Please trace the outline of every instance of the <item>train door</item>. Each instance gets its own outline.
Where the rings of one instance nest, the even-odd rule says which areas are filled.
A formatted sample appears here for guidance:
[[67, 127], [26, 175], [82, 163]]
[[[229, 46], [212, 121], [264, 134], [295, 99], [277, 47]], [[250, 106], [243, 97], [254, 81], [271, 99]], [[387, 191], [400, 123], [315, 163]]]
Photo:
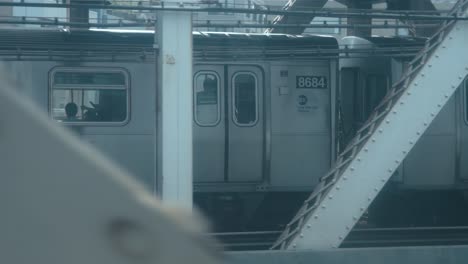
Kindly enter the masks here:
[[340, 94], [342, 124], [341, 125], [343, 130], [342, 132], [344, 141], [347, 142], [351, 139], [357, 130], [365, 123], [372, 113], [375, 108], [385, 96], [388, 90], [389, 84], [389, 79], [387, 75], [378, 73], [374, 74], [361, 71], [359, 68], [343, 68], [341, 71], [341, 89]]
[[358, 68], [343, 68], [341, 71], [340, 109], [341, 117], [342, 139], [346, 145], [354, 136], [356, 132], [362, 127], [378, 104], [387, 92], [388, 82], [385, 75], [370, 74]]
[[228, 163], [228, 171], [227, 178], [229, 182], [257, 182], [262, 180], [263, 162], [263, 132], [264, 128], [263, 121], [263, 80], [261, 70], [256, 67], [236, 66], [229, 66], [227, 72], [229, 83], [227, 97], [227, 119], [228, 151], [227, 155]]
[[457, 138], [456, 161], [458, 164], [457, 168], [458, 170], [458, 175], [461, 181], [468, 182], [468, 119], [468, 78], [467, 76], [459, 89], [460, 90], [457, 94], [459, 97], [459, 109], [457, 109], [458, 114], [457, 119]]
[[261, 70], [255, 67], [243, 66], [199, 65], [195, 67], [194, 84], [194, 181], [198, 183], [222, 183], [257, 182], [262, 180], [263, 162], [263, 78]]
[[193, 93], [194, 101], [194, 124], [193, 129], [194, 141], [193, 145], [194, 151], [193, 162], [194, 182], [223, 182], [225, 178], [226, 131], [225, 116], [224, 112], [225, 106], [224, 99], [225, 95], [224, 66], [196, 66], [194, 73]]
[[355, 120], [356, 124], [355, 127], [359, 128], [365, 123], [372, 113], [375, 108], [385, 96], [387, 92], [388, 88], [388, 77], [383, 74], [376, 74], [369, 73], [361, 75], [360, 85], [356, 87], [354, 92], [355, 100]]

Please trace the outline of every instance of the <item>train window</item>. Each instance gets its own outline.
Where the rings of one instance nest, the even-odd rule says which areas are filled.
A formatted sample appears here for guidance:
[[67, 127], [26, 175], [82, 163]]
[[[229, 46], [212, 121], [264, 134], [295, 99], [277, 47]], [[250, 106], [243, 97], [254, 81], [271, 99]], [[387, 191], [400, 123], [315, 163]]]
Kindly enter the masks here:
[[125, 85], [125, 76], [120, 72], [61, 72], [59, 71], [54, 74], [54, 85], [121, 85]]
[[128, 78], [124, 71], [114, 70], [103, 72], [99, 72], [103, 69], [88, 68], [80, 70], [69, 68], [61, 68], [53, 71], [51, 75], [51, 83], [50, 108], [52, 117], [59, 122], [74, 123], [121, 123], [126, 121], [128, 116]]
[[196, 123], [201, 126], [212, 126], [216, 125], [219, 121], [220, 117], [220, 105], [219, 101], [220, 97], [219, 92], [219, 79], [217, 75], [213, 72], [199, 72], [195, 75], [194, 82], [195, 80], [194, 89], [195, 89], [194, 96], [195, 111], [194, 115]]
[[234, 104], [233, 102], [233, 118], [235, 123], [240, 126], [252, 126], [256, 123], [258, 118], [257, 91], [257, 81], [255, 75], [251, 73], [241, 72], [235, 74], [233, 78], [233, 88], [232, 86]]
[[468, 78], [466, 78], [464, 82], [464, 89], [465, 103], [464, 101], [465, 105], [465, 121], [468, 125]]

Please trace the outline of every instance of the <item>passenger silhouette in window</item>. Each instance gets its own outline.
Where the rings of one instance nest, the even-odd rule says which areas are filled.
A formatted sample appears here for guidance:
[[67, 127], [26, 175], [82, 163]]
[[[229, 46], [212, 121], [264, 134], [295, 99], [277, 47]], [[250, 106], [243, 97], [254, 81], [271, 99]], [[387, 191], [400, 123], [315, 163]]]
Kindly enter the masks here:
[[84, 105], [81, 106], [82, 111], [84, 111], [83, 118], [83, 120], [88, 121], [99, 121], [103, 118], [101, 118], [101, 114], [99, 112], [99, 105], [94, 103], [90, 101], [89, 103], [93, 106], [92, 107], [88, 107]]
[[69, 102], [71, 103], [67, 103], [65, 107], [65, 111], [67, 118], [68, 121], [76, 121], [77, 119], [76, 114], [77, 116], [78, 111], [78, 107], [77, 106], [74, 102]]

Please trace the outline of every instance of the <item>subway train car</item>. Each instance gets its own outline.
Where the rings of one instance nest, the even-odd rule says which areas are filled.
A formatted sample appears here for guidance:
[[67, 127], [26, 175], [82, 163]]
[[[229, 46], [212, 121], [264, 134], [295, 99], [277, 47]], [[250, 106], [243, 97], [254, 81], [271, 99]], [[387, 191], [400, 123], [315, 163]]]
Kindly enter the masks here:
[[[365, 39], [350, 37], [340, 40], [329, 36], [225, 33], [194, 33], [193, 109], [194, 153], [194, 202], [213, 221], [216, 231], [274, 230], [281, 228], [292, 216], [333, 162], [335, 157], [402, 73], [410, 55], [402, 56], [398, 51], [384, 56], [362, 52], [363, 48], [377, 51], [388, 47], [411, 46], [417, 50], [424, 44], [423, 40], [372, 37]], [[12, 80], [16, 88], [36, 102], [50, 117], [111, 158], [153, 190], [157, 189], [157, 99], [156, 53], [153, 48], [153, 32], [98, 30], [76, 31], [43, 30], [39, 31], [15, 31], [1, 30], [0, 35], [0, 56], [4, 78]], [[400, 215], [401, 220], [389, 220], [387, 208], [402, 208], [408, 204], [430, 204], [435, 200], [461, 205], [438, 211], [426, 210], [427, 219], [448, 212], [456, 212], [465, 205], [462, 196], [467, 172], [464, 133], [466, 128], [465, 92], [462, 88], [411, 153], [384, 192], [369, 211], [370, 222], [378, 226], [427, 224], [414, 219], [414, 209]], [[454, 215], [447, 224], [460, 223]], [[344, 45], [349, 53], [343, 54], [339, 47]]]
[[[302, 193], [299, 198], [292, 199], [285, 195], [285, 209], [292, 200], [296, 203], [313, 188], [320, 176], [325, 173], [333, 161], [335, 145], [334, 138], [335, 95], [338, 78], [337, 39], [325, 36], [295, 36], [276, 34], [194, 33], [194, 66], [193, 85], [194, 173], [195, 203], [218, 224], [216, 230], [228, 230], [246, 228], [261, 208], [269, 212], [276, 201], [269, 201], [269, 194]], [[50, 117], [71, 130], [84, 141], [96, 147], [134, 175], [150, 189], [156, 190], [157, 181], [156, 168], [157, 98], [156, 54], [153, 49], [154, 36], [151, 32], [96, 30], [70, 32], [55, 30], [12, 31], [2, 30], [0, 38], [2, 69], [5, 76], [11, 79], [17, 89], [34, 100]]]

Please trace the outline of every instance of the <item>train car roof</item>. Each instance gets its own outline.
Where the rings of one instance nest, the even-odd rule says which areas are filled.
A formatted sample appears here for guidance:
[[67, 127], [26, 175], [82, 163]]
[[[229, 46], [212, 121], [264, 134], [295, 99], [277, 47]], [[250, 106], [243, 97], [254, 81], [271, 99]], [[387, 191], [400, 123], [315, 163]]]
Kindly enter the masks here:
[[420, 37], [400, 36], [389, 37], [383, 36], [372, 36], [370, 37], [365, 37], [364, 39], [368, 40], [370, 42], [379, 47], [392, 46], [420, 46], [424, 45], [427, 39], [427, 38]]
[[[152, 46], [154, 41], [154, 32], [147, 30], [90, 30], [69, 32], [64, 30], [3, 30], [0, 30], [0, 44], [3, 48], [6, 44], [13, 42], [20, 44], [31, 43], [33, 42], [38, 45], [43, 44], [51, 44], [52, 47], [60, 43], [65, 42], [72, 44], [82, 44], [91, 43], [96, 45], [103, 44], [131, 44], [139, 46]], [[193, 32], [194, 41], [194, 45], [203, 45], [207, 44], [214, 45], [236, 46], [241, 45], [271, 46], [290, 45], [311, 45], [325, 47], [336, 48], [338, 44], [336, 39], [330, 36], [316, 35], [306, 35], [268, 34], [226, 33], [214, 32]]]
[[[149, 30], [97, 29], [74, 31], [56, 29], [34, 30], [1, 29], [0, 34], [0, 50], [21, 53], [24, 59], [28, 51], [42, 52], [46, 51], [50, 54], [81, 51], [81, 56], [85, 56], [90, 52], [104, 51], [108, 53], [121, 54], [140, 53], [153, 54], [154, 32]], [[237, 56], [241, 48], [243, 54], [249, 54], [248, 57], [271, 53], [286, 55], [296, 54], [300, 56], [315, 56], [314, 54], [324, 54], [337, 53], [338, 43], [334, 37], [319, 35], [256, 34], [232, 33], [204, 32], [193, 32], [194, 52], [194, 57], [209, 57], [216, 58], [228, 56]], [[320, 50], [321, 52], [309, 53], [315, 50]], [[270, 58], [279, 58], [277, 55]], [[307, 54], [301, 52], [308, 50]]]
[[359, 52], [366, 51], [370, 54], [366, 56], [382, 56], [405, 59], [410, 59], [419, 52], [425, 44], [427, 39], [425, 38], [419, 38], [403, 36], [391, 37], [374, 36], [370, 37], [361, 37], [349, 36], [343, 38], [340, 42], [341, 47], [348, 51], [344, 53], [347, 58], [351, 54], [355, 57], [359, 55], [361, 58], [363, 54], [353, 53], [354, 51], [359, 50]]
[[[32, 58], [39, 60], [55, 60], [59, 57], [67, 61], [71, 56], [75, 59], [86, 60], [92, 59], [97, 61], [108, 60], [154, 60], [154, 31], [148, 30], [102, 29], [94, 29], [78, 31], [71, 31], [57, 29], [25, 30], [1, 29], [0, 34], [0, 60], [5, 59], [15, 60], [19, 58], [26, 60]], [[256, 60], [260, 58], [266, 60], [294, 59], [299, 60], [337, 58], [340, 51], [338, 41], [335, 37], [322, 35], [308, 35], [269, 34], [214, 32], [193, 32], [194, 56], [198, 60], [217, 60], [221, 59], [232, 60]], [[395, 37], [374, 37], [364, 38], [378, 47], [423, 45], [425, 40], [421, 38]]]
[[201, 58], [206, 60], [215, 58], [220, 58], [242, 60], [251, 60], [257, 58], [261, 58], [264, 60], [299, 60], [336, 58], [338, 56], [339, 48], [337, 39], [331, 36], [317, 35], [299, 35], [277, 34], [255, 34], [212, 32], [194, 32], [194, 57]]
[[278, 34], [245, 33], [212, 32], [193, 32], [195, 44], [201, 44], [216, 43], [222, 45], [250, 45], [273, 46], [285, 45], [284, 44], [297, 46], [308, 45], [321, 46], [325, 48], [337, 48], [338, 42], [335, 37], [323, 35], [300, 35]]

